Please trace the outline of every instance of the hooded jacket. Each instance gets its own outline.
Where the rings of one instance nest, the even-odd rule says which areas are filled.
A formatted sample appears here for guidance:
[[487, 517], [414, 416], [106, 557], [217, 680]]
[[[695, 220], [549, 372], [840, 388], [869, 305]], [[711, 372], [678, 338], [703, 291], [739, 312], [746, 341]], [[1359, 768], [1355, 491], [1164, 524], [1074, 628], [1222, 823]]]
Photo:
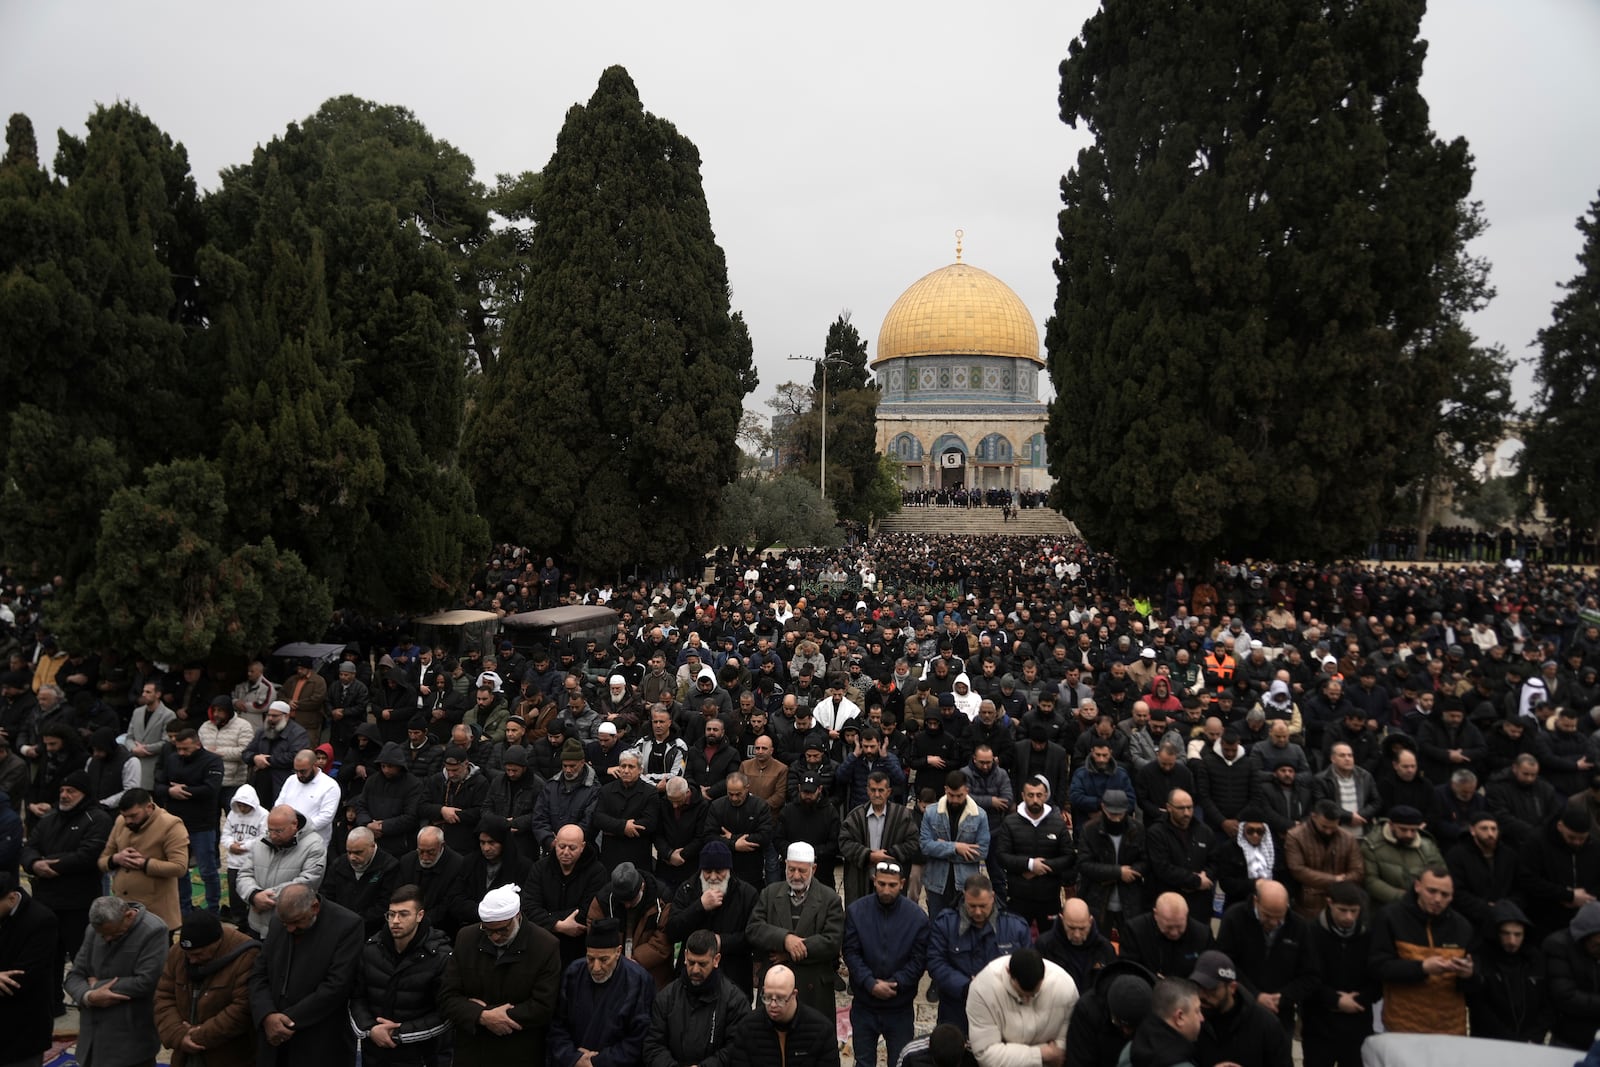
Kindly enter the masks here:
[[952, 685], [952, 692], [955, 698], [956, 707], [966, 718], [970, 722], [976, 719], [981, 700], [978, 694], [972, 690], [969, 676], [965, 673], [961, 673], [956, 676]]
[[[379, 847], [392, 855], [401, 856], [412, 849], [421, 823], [419, 813], [423, 795], [423, 786], [420, 780], [409, 772], [404, 746], [394, 742], [386, 742], [378, 758], [379, 768], [378, 773], [369, 775], [354, 803], [356, 815], [353, 825], [368, 826], [375, 821], [383, 824], [378, 837]], [[402, 772], [391, 779], [381, 772], [384, 764], [402, 767]]]
[[1501, 946], [1498, 935], [1500, 925], [1513, 922], [1529, 927], [1528, 919], [1513, 901], [1503, 901], [1495, 905], [1481, 931], [1483, 941], [1473, 955], [1480, 987], [1469, 998], [1469, 1014], [1472, 1036], [1542, 1044], [1549, 1029], [1550, 1011], [1547, 967], [1542, 949], [1526, 938], [1517, 953], [1507, 953]]
[[[418, 809], [419, 819], [441, 828], [447, 845], [465, 856], [476, 850], [478, 828], [481, 817], [488, 812], [490, 784], [488, 775], [474, 764], [468, 763], [465, 776], [458, 781], [450, 778], [447, 770], [441, 770], [424, 782], [424, 795]], [[451, 823], [444, 820], [442, 810], [445, 806], [459, 809], [458, 822]]]
[[118, 744], [116, 730], [104, 728], [91, 734], [90, 751], [105, 752], [105, 756], [91, 756], [84, 767], [91, 780], [90, 798], [114, 812], [122, 794], [126, 789], [139, 787], [139, 765], [122, 745]]
[[[224, 827], [222, 845], [227, 868], [231, 870], [241, 870], [249, 861], [249, 848], [264, 836], [267, 811], [261, 804], [253, 786], [245, 784], [236, 791], [229, 806]], [[237, 812], [236, 805], [245, 805], [249, 810], [244, 813]], [[244, 847], [237, 852], [231, 847], [236, 843]]]
[[1600, 933], [1600, 903], [1592, 902], [1577, 911], [1565, 929], [1551, 935], [1542, 943], [1549, 977], [1549, 999], [1553, 1014], [1551, 1030], [1554, 1043], [1576, 1049], [1587, 1048], [1594, 1037], [1596, 1019], [1600, 1019], [1600, 961], [1591, 956], [1584, 945], [1586, 938]]

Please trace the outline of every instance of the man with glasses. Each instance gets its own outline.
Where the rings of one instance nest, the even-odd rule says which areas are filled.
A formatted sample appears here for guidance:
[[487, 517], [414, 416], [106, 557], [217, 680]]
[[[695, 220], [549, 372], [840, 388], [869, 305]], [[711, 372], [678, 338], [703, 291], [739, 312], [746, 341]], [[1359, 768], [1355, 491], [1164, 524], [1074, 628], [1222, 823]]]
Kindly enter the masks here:
[[1221, 920], [1217, 936], [1217, 948], [1234, 960], [1256, 991], [1256, 1001], [1276, 1017], [1287, 1033], [1293, 1036], [1296, 1009], [1317, 991], [1320, 980], [1309, 920], [1291, 911], [1288, 891], [1282, 883], [1268, 878], [1256, 881], [1253, 898], [1229, 906]]
[[571, 963], [563, 973], [556, 1012], [550, 1028], [548, 1062], [553, 1067], [630, 1067], [640, 1063], [657, 986], [648, 971], [625, 953], [623, 927], [615, 918], [599, 918], [589, 924], [585, 958]]
[[388, 894], [380, 930], [367, 940], [349, 1006], [350, 1023], [362, 1042], [362, 1062], [381, 1066], [398, 1065], [432, 1067], [439, 1062], [439, 1043], [451, 1026], [440, 1009], [438, 995], [445, 965], [452, 951], [448, 937], [432, 925], [424, 907], [420, 887], [404, 884]]
[[768, 1067], [775, 1064], [814, 1064], [818, 1067], [838, 1067], [840, 1062], [834, 1017], [800, 1001], [797, 995], [795, 974], [788, 966], [777, 964], [768, 969], [763, 979], [758, 1010], [747, 1015], [737, 1028], [730, 1048], [729, 1067]]
[[304, 832], [304, 816], [284, 804], [269, 810], [265, 834], [251, 845], [245, 866], [240, 871], [236, 883], [240, 900], [248, 906], [248, 927], [263, 937], [268, 931], [283, 889], [296, 884], [306, 885], [314, 891], [321, 886], [326, 866], [326, 851], [321, 839], [314, 834]]
[[873, 895], [856, 900], [847, 910], [844, 938], [844, 957], [854, 995], [850, 1011], [856, 1063], [875, 1063], [880, 1035], [886, 1044], [889, 1064], [895, 1063], [915, 1031], [914, 1008], [917, 987], [927, 963], [928, 921], [924, 911], [903, 896], [906, 875], [900, 863], [885, 859], [875, 864], [872, 873]]
[[312, 885], [287, 885], [278, 895], [274, 914], [250, 979], [250, 1006], [258, 1030], [256, 1064], [302, 1067], [348, 1064], [354, 1060], [355, 1047], [346, 1007], [362, 957], [362, 926], [360, 918], [343, 907], [320, 898]]
[[560, 945], [552, 934], [521, 917], [521, 899], [516, 886], [505, 885], [488, 892], [478, 906], [479, 923], [466, 925], [458, 935], [440, 987], [439, 1006], [455, 1028], [455, 1061], [464, 1064], [545, 1063], [548, 1028], [554, 1011], [561, 979]]
[[1212, 829], [1194, 819], [1194, 802], [1188, 791], [1176, 789], [1166, 798], [1166, 819], [1148, 827], [1146, 838], [1146, 853], [1149, 863], [1150, 893], [1175, 892], [1185, 897], [1192, 915], [1211, 916], [1216, 885], [1216, 836]]

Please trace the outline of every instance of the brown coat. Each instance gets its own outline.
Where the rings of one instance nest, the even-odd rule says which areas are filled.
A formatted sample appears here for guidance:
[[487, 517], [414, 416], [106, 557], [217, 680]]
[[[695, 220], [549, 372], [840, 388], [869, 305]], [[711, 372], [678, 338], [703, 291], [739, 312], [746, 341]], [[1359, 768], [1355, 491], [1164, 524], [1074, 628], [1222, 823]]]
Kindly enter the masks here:
[[[99, 869], [112, 873], [111, 893], [141, 903], [165, 922], [169, 930], [176, 930], [182, 922], [179, 900], [180, 880], [187, 882], [189, 865], [188, 833], [181, 819], [158, 807], [138, 832], [131, 831], [119, 814], [99, 860]], [[136, 849], [148, 860], [147, 866], [139, 870], [109, 867], [111, 856], [128, 847]]]
[[1329, 887], [1343, 874], [1343, 880], [1361, 887], [1365, 877], [1365, 864], [1357, 838], [1342, 828], [1337, 830], [1331, 842], [1324, 843], [1308, 818], [1285, 834], [1286, 865], [1290, 876], [1299, 886], [1299, 897], [1295, 907], [1297, 913], [1309, 919], [1316, 919], [1326, 906]]
[[[249, 999], [249, 979], [261, 944], [232, 926], [222, 927], [222, 940], [204, 949], [200, 966], [191, 967], [181, 946], [170, 948], [154, 995], [155, 1021], [163, 1045], [172, 1049], [172, 1067], [184, 1067], [190, 1054], [178, 1048], [186, 1033], [202, 1046], [205, 1067], [251, 1067], [255, 1060], [255, 1031]], [[194, 994], [199, 990], [199, 1002], [195, 1005]]]
[[766, 772], [760, 771], [756, 759], [752, 758], [742, 762], [739, 769], [748, 779], [751, 794], [768, 802], [774, 822], [780, 813], [786, 798], [788, 767], [775, 759], [770, 759]]
[[[640, 909], [631, 930], [626, 931], [624, 936], [633, 943], [631, 958], [651, 974], [659, 991], [673, 979], [673, 945], [666, 933], [671, 907], [671, 902], [658, 900], [649, 907]], [[586, 922], [591, 925], [597, 920], [606, 917], [606, 911], [598, 895], [590, 904]]]

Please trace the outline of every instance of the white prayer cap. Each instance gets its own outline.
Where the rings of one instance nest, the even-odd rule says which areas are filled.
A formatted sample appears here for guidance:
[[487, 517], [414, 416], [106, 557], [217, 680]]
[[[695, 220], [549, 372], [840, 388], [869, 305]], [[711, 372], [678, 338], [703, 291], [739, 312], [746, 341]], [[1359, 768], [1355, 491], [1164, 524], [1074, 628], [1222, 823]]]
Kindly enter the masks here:
[[793, 862], [816, 863], [816, 855], [814, 847], [808, 843], [801, 840], [790, 844], [786, 856], [786, 861]]
[[627, 683], [624, 677], [620, 675], [613, 675], [609, 677], [608, 684], [611, 687], [625, 687]]
[[278, 700], [271, 703], [269, 707], [269, 711], [280, 712], [287, 715], [293, 712], [290, 704], [284, 701]]
[[498, 922], [513, 918], [520, 913], [521, 902], [519, 886], [513, 885], [503, 885], [488, 892], [478, 906], [478, 912], [481, 920], [488, 922]]

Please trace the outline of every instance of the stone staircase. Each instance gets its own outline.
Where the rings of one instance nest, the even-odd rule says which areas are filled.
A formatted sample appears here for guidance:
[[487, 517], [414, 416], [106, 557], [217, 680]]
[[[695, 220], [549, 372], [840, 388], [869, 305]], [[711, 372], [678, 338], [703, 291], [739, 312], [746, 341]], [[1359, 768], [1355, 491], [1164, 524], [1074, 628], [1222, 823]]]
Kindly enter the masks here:
[[1059, 513], [1047, 508], [1025, 509], [1018, 512], [1010, 522], [1003, 522], [1001, 508], [963, 508], [934, 506], [925, 508], [905, 508], [880, 520], [876, 528], [880, 533], [908, 533], [972, 535], [1006, 535], [1033, 539], [1080, 535], [1075, 525]]

